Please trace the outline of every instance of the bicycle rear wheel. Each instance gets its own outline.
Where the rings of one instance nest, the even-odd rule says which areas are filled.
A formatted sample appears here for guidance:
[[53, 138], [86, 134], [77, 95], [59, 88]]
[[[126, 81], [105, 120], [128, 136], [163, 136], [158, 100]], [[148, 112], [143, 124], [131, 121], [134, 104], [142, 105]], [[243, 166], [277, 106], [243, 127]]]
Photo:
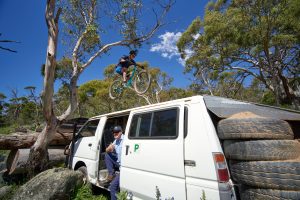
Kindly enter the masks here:
[[121, 80], [116, 80], [110, 85], [109, 90], [109, 95], [111, 99], [115, 99], [120, 97], [123, 91], [123, 87], [122, 82]]
[[149, 89], [151, 80], [150, 75], [147, 71], [143, 70], [139, 72], [138, 73], [135, 78], [133, 84], [135, 91], [139, 94], [143, 94]]

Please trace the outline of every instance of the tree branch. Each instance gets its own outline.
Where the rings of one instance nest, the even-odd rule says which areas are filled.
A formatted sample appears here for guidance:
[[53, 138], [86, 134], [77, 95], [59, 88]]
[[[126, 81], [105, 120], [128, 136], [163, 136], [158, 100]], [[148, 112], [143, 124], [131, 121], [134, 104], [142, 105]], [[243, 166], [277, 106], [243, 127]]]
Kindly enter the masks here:
[[54, 21], [57, 25], [59, 18], [59, 17], [62, 12], [62, 8], [60, 7], [57, 12], [55, 17]]
[[1, 49], [12, 52], [17, 53], [17, 51], [9, 49], [10, 48], [5, 48], [1, 46], [0, 45], [0, 49]]
[[82, 71], [88, 66], [92, 63], [95, 58], [104, 52], [108, 51], [111, 47], [118, 46], [126, 46], [127, 43], [123, 41], [119, 41], [117, 42], [116, 42], [104, 45], [101, 49], [92, 56], [90, 58], [86, 63], [81, 66]]

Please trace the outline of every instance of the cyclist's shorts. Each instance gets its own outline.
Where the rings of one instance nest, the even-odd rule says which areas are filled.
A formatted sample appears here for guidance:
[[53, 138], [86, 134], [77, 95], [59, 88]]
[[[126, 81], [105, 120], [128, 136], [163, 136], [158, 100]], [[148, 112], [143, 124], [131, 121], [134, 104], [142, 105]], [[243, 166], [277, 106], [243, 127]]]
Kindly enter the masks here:
[[117, 73], [121, 75], [122, 75], [122, 67], [121, 66], [117, 66], [115, 70], [116, 72]]

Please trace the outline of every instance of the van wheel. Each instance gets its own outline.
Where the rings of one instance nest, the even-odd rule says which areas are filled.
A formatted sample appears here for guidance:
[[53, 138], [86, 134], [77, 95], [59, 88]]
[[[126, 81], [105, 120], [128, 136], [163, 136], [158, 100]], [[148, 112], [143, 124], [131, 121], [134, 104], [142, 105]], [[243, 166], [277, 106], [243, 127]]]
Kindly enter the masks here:
[[252, 161], [265, 160], [263, 161], [281, 160], [297, 159], [300, 155], [300, 143], [296, 140], [259, 140], [245, 141], [225, 140], [223, 144], [224, 146], [224, 152], [227, 159], [239, 160]]
[[295, 160], [279, 161], [255, 161], [243, 162], [231, 161], [229, 162], [231, 173], [233, 180], [239, 183], [250, 186], [268, 189], [289, 190], [300, 190], [300, 158]]
[[83, 183], [85, 186], [88, 182], [88, 179], [87, 168], [84, 166], [82, 166], [77, 169], [77, 170], [83, 174], [84, 175], [83, 179]]
[[280, 190], [264, 189], [246, 188], [240, 192], [241, 199], [246, 200], [272, 200], [276, 199], [291, 200], [299, 200], [300, 198], [300, 191], [294, 191]]
[[248, 118], [229, 118], [219, 121], [217, 128], [220, 139], [294, 139], [293, 132], [289, 124], [285, 121], [277, 119], [269, 118], [253, 117]]

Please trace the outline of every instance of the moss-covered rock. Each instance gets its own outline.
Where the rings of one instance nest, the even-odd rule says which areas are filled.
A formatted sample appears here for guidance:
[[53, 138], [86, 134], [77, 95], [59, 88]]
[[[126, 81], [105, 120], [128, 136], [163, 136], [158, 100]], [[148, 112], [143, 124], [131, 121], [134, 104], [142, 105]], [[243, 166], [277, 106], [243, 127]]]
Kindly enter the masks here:
[[54, 168], [41, 173], [26, 183], [18, 189], [12, 199], [19, 200], [30, 200], [34, 199], [51, 200], [56, 200], [71, 199], [71, 196], [74, 194], [75, 190], [83, 184], [83, 176], [80, 172], [76, 172], [68, 169], [62, 168]]

